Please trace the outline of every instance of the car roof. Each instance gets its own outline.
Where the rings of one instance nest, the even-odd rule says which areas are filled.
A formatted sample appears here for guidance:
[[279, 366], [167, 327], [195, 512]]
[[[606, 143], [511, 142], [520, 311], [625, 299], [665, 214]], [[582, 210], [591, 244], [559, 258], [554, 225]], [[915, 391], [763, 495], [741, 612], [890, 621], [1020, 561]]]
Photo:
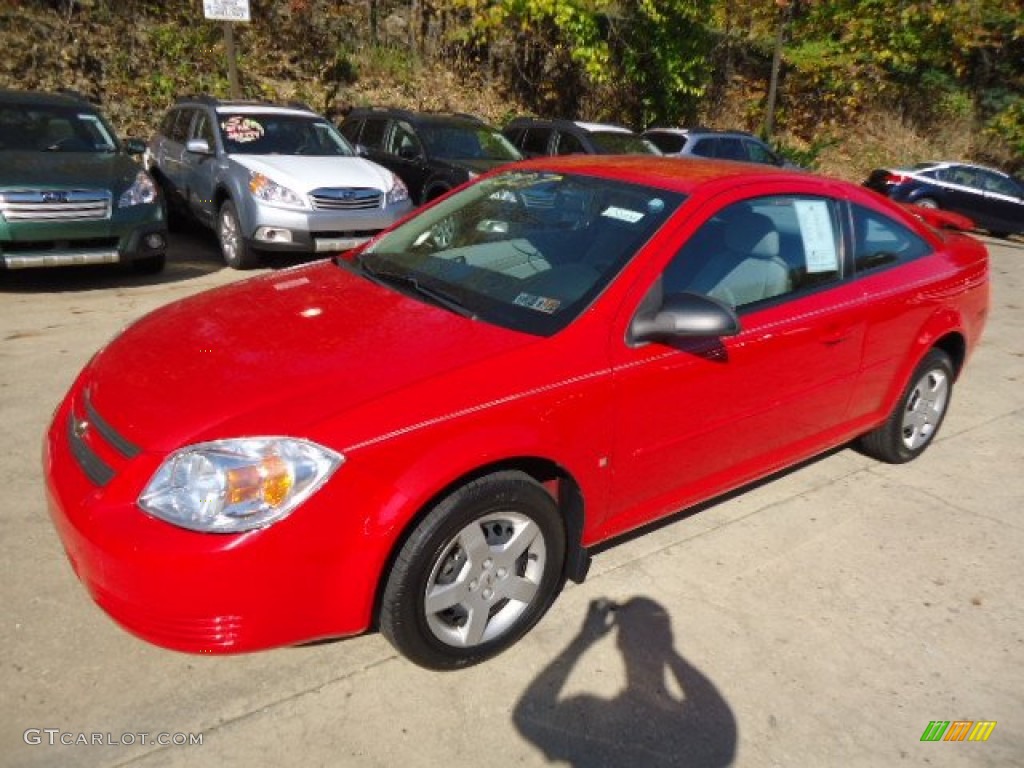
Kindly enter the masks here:
[[525, 125], [537, 125], [548, 126], [561, 129], [577, 129], [589, 132], [610, 132], [631, 134], [634, 132], [623, 126], [615, 124], [572, 120], [561, 118], [548, 118], [521, 116], [510, 121], [506, 127], [510, 128]]
[[64, 106], [81, 108], [97, 109], [84, 95], [71, 91], [55, 93], [36, 91], [22, 91], [10, 89], [0, 89], [0, 103], [14, 103], [31, 105]]
[[467, 113], [453, 112], [422, 112], [400, 108], [372, 107], [354, 107], [346, 116], [346, 120], [351, 118], [372, 116], [389, 117], [398, 117], [412, 123], [436, 123], [465, 125], [486, 126], [486, 122], [478, 116]]
[[900, 168], [895, 170], [912, 171], [917, 171], [934, 169], [955, 167], [986, 171], [998, 174], [1002, 176], [1012, 177], [1013, 176], [999, 169], [972, 163], [956, 161], [924, 161], [926, 162], [917, 163], [908, 168]]
[[320, 116], [306, 104], [296, 101], [283, 104], [258, 100], [243, 100], [239, 99], [223, 100], [207, 95], [182, 96], [176, 100], [173, 107], [209, 107], [220, 113], [225, 112], [248, 113], [270, 113]]
[[596, 123], [580, 121], [572, 121], [576, 126], [590, 132], [607, 132], [632, 134], [633, 132], [626, 128], [615, 124]]
[[757, 137], [750, 133], [745, 131], [735, 130], [721, 130], [701, 127], [685, 128], [656, 127], [645, 130], [643, 136], [652, 133], [669, 134], [688, 137], [701, 135], [749, 138], [757, 139]]
[[738, 181], [748, 182], [785, 177], [803, 182], [814, 179], [823, 184], [845, 184], [834, 180], [772, 166], [711, 159], [652, 155], [575, 155], [540, 157], [504, 167], [503, 170], [527, 168], [555, 172], [577, 173], [650, 185], [687, 194], [707, 184], [719, 181], [734, 183]]
[[244, 114], [268, 114], [295, 115], [318, 118], [322, 117], [311, 110], [267, 104], [237, 103], [226, 103], [215, 106], [215, 111], [219, 114], [227, 113]]

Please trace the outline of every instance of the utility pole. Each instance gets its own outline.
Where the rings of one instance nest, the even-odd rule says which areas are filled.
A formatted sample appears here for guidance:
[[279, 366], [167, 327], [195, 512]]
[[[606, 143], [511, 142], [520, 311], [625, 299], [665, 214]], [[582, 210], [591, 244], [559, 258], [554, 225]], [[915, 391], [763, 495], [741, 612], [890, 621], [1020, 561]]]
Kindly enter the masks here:
[[762, 133], [765, 139], [771, 138], [774, 130], [774, 115], [777, 96], [779, 74], [780, 70], [785, 33], [792, 11], [792, 3], [788, 0], [776, 0], [776, 4], [781, 11], [777, 25], [776, 36], [773, 54], [768, 95]]

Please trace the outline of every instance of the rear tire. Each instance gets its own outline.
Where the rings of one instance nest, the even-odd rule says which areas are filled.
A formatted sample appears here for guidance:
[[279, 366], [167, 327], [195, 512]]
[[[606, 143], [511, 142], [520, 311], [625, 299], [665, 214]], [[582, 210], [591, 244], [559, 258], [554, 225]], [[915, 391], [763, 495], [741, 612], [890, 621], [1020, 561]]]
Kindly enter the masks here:
[[859, 447], [864, 453], [886, 463], [897, 464], [908, 462], [918, 457], [930, 445], [944, 418], [952, 395], [954, 376], [953, 366], [949, 356], [941, 349], [931, 349], [916, 369], [896, 406], [884, 424], [859, 439]]
[[566, 542], [564, 523], [552, 495], [530, 477], [518, 471], [503, 471], [477, 479], [458, 489], [434, 506], [415, 528], [400, 550], [383, 590], [379, 624], [381, 633], [404, 655], [419, 666], [445, 671], [470, 666], [500, 653], [524, 636], [549, 608], [562, 587]]

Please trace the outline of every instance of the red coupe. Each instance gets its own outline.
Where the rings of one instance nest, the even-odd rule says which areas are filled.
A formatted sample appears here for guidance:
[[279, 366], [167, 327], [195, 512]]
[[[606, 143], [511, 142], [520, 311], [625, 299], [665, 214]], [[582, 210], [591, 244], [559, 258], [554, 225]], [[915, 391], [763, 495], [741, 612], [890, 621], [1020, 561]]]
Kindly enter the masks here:
[[74, 569], [99, 605], [127, 629], [156, 644], [201, 654], [246, 651], [362, 632], [375, 626], [412, 661], [431, 668], [459, 668], [492, 656], [522, 637], [549, 608], [566, 579], [583, 580], [594, 545], [851, 441], [882, 461], [901, 463], [919, 456], [936, 436], [957, 379], [982, 332], [988, 307], [988, 256], [980, 242], [958, 233], [936, 230], [870, 191], [838, 181], [768, 167], [666, 158], [579, 156], [533, 160], [480, 177], [343, 257], [257, 277], [166, 306], [136, 322], [90, 360], [57, 410], [44, 447], [50, 510]]

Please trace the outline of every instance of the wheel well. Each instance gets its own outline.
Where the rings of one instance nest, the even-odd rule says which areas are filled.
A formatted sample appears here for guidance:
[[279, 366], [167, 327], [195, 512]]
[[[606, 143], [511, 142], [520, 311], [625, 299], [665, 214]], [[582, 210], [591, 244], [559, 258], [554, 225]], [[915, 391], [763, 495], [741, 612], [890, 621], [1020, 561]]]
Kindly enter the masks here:
[[423, 197], [423, 203], [429, 202], [449, 191], [450, 187], [442, 183], [436, 183], [424, 190]]
[[214, 195], [214, 210], [219, 211], [221, 206], [226, 199], [230, 199], [230, 193], [223, 187], [218, 187]]
[[534, 457], [518, 457], [482, 466], [457, 478], [432, 496], [405, 525], [401, 534], [396, 540], [383, 569], [376, 590], [372, 620], [375, 626], [379, 616], [381, 597], [394, 562], [409, 536], [423, 518], [437, 503], [463, 485], [495, 472], [512, 470], [521, 471], [543, 486], [554, 498], [565, 523], [567, 549], [564, 570], [565, 578], [581, 584], [589, 567], [589, 555], [582, 545], [582, 537], [584, 518], [584, 506], [582, 492], [577, 482], [565, 469], [550, 460]]
[[966, 343], [963, 336], [959, 333], [955, 332], [950, 332], [936, 341], [933, 347], [942, 350], [950, 357], [953, 367], [954, 377], [958, 378], [964, 364], [966, 357]]

